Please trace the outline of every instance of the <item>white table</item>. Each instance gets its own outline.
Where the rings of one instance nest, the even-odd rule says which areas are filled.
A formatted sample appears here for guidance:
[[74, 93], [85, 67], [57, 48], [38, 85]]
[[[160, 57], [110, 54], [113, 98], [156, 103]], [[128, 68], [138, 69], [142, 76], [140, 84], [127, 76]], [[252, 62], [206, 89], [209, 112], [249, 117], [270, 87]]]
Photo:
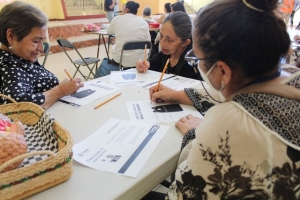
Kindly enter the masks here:
[[[72, 200], [81, 200], [85, 199], [90, 200], [109, 200], [113, 199], [120, 200], [133, 200], [142, 198], [146, 194], [175, 171], [177, 162], [179, 156], [181, 143], [183, 136], [175, 126], [173, 122], [168, 123], [162, 123], [171, 127], [144, 167], [137, 177], [133, 178], [120, 175], [97, 170], [86, 167], [73, 160], [73, 173], [71, 177], [68, 181], [27, 198], [31, 200], [51, 200], [55, 199]], [[122, 119], [129, 120], [126, 104], [127, 101], [136, 101], [149, 99], [149, 91], [146, 89], [133, 85], [134, 86], [123, 86], [122, 95], [109, 102], [96, 110], [92, 109], [97, 105], [115, 94], [109, 95], [80, 108], [74, 108], [59, 102], [55, 104], [48, 110], [60, 124], [70, 132], [74, 140], [74, 144], [79, 142], [89, 136], [108, 120], [109, 118], [114, 117]], [[148, 71], [152, 76], [159, 77], [160, 73]], [[109, 83], [109, 76], [100, 78], [104, 81]]]

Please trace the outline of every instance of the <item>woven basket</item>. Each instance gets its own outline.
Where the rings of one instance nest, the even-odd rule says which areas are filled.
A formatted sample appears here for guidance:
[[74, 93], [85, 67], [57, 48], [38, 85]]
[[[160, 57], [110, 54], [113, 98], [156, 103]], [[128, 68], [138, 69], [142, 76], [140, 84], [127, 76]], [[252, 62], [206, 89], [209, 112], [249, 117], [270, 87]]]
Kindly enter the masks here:
[[[72, 147], [73, 143], [69, 133], [55, 121], [54, 122], [52, 127], [57, 137], [58, 143], [58, 152], [55, 154], [50, 151], [36, 152], [25, 154], [12, 159], [0, 166], [0, 170], [6, 168], [13, 160], [22, 159], [27, 156], [31, 156], [34, 154], [48, 154], [51, 156], [44, 160], [37, 162], [25, 167], [21, 167], [4, 173], [0, 173], [0, 200], [17, 199], [21, 199], [56, 185], [69, 179], [72, 173]], [[38, 121], [44, 112], [44, 110], [39, 106], [33, 103], [23, 102], [18, 103], [9, 97], [0, 94], [0, 97], [4, 97], [14, 102], [10, 104], [0, 105], [0, 113], [4, 114], [14, 121], [20, 121], [24, 124], [33, 125]]]

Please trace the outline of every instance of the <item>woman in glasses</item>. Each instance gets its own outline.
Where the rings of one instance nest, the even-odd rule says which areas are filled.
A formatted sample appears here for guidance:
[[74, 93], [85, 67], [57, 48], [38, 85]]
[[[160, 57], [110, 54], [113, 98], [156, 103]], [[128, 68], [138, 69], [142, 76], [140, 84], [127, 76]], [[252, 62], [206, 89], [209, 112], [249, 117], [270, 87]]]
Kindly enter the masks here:
[[[281, 57], [289, 51], [290, 39], [284, 22], [273, 14], [277, 4], [277, 0], [224, 0], [213, 2], [201, 10], [195, 20], [193, 34], [193, 51], [198, 60], [198, 68], [207, 85], [218, 94], [221, 103], [210, 108], [206, 113], [203, 120], [197, 119], [190, 115], [181, 119], [176, 125], [184, 135], [182, 149], [175, 175], [175, 180], [169, 189], [166, 199], [174, 200], [193, 199], [300, 199], [299, 185], [300, 175], [300, 71], [296, 68], [285, 68], [281, 70], [278, 63]], [[175, 91], [161, 85], [158, 92], [154, 93], [154, 87], [150, 89], [151, 101], [173, 102], [193, 105], [200, 109], [202, 105], [202, 95], [195, 89], [186, 89], [182, 91]]]
[[138, 72], [143, 73], [149, 69], [155, 71], [162, 72], [166, 62], [169, 58], [169, 64], [166, 73], [169, 73], [186, 77], [195, 79], [199, 79], [200, 75], [198, 71], [196, 66], [192, 67], [184, 58], [185, 54], [192, 48], [191, 36], [192, 30], [192, 23], [189, 16], [185, 13], [181, 12], [175, 12], [168, 15], [163, 22], [160, 32], [160, 42], [162, 50], [151, 58], [149, 62], [148, 61], [138, 60], [136, 64], [136, 68]]

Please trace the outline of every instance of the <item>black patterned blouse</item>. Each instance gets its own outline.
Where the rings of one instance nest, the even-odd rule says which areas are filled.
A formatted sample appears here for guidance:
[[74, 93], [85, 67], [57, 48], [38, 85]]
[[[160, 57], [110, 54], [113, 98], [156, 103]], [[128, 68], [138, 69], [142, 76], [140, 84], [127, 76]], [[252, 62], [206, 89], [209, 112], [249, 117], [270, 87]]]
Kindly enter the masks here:
[[[32, 63], [17, 56], [9, 52], [4, 51], [0, 49], [0, 71], [1, 77], [0, 82], [1, 86], [0, 89], [0, 93], [8, 96], [14, 99], [19, 102], [23, 101], [36, 103], [36, 104], [40, 105], [44, 103], [45, 99], [43, 92], [47, 91], [52, 88], [59, 84], [59, 81], [55, 75], [46, 69], [37, 62]], [[7, 103], [7, 100], [1, 98], [0, 103]]]

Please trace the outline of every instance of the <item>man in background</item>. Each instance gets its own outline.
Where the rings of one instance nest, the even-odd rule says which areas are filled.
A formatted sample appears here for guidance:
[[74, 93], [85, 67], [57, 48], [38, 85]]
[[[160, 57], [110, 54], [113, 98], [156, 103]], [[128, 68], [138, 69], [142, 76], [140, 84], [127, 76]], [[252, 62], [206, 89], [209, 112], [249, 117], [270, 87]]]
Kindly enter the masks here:
[[109, 23], [110, 23], [112, 19], [113, 19], [115, 15], [114, 14], [114, 9], [116, 2], [116, 0], [105, 0], [104, 5], [104, 9], [106, 12], [106, 18], [108, 19]]

